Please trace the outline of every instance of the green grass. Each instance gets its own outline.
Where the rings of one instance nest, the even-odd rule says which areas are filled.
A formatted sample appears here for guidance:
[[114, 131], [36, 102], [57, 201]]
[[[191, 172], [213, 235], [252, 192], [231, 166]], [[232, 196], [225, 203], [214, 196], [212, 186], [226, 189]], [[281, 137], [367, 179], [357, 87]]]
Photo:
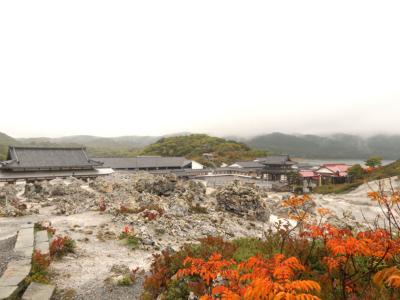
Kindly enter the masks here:
[[324, 185], [317, 187], [313, 190], [313, 193], [322, 194], [339, 194], [348, 192], [355, 189], [359, 186], [365, 182], [363, 180], [359, 180], [352, 183], [338, 184], [332, 184]]
[[265, 242], [254, 238], [241, 238], [234, 240], [233, 243], [236, 247], [236, 249], [234, 253], [233, 254], [233, 259], [238, 262], [246, 261], [248, 259], [253, 256], [260, 254], [264, 256], [266, 256], [267, 252], [266, 250], [267, 250]]
[[140, 239], [138, 237], [131, 233], [129, 234], [123, 232], [123, 233], [120, 234], [119, 239], [121, 240], [133, 250], [138, 248], [139, 247], [139, 243]]
[[396, 176], [400, 176], [400, 160], [386, 166], [379, 168], [370, 173], [365, 177], [368, 181], [391, 177]]

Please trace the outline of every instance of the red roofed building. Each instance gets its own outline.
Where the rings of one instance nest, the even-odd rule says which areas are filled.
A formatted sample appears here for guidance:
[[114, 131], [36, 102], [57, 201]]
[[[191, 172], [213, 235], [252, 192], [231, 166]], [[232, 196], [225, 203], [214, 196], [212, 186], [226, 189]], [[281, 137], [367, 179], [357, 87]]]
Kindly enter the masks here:
[[350, 166], [346, 164], [335, 164], [331, 163], [333, 164], [324, 164], [320, 166], [320, 168], [315, 171], [316, 175], [320, 177], [321, 178], [321, 182], [326, 183], [342, 183], [346, 182], [348, 175], [348, 170]]
[[312, 179], [316, 179], [314, 178], [319, 176], [313, 171], [311, 170], [303, 170], [299, 171], [300, 178], [301, 177], [305, 179], [311, 178]]

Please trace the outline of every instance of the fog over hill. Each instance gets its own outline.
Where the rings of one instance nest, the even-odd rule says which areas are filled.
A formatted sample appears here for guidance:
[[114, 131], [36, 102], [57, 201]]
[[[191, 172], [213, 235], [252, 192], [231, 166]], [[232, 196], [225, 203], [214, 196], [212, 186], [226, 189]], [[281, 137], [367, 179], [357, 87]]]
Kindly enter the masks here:
[[327, 136], [309, 135], [294, 135], [279, 133], [271, 133], [244, 140], [250, 147], [264, 150], [268, 150], [274, 153], [284, 153], [299, 157], [312, 158], [331, 158], [356, 159], [365, 158], [374, 155], [379, 155], [386, 159], [400, 159], [400, 135], [376, 135], [364, 138], [359, 136], [346, 134], [336, 134]]
[[91, 147], [110, 148], [141, 148], [146, 146], [154, 142], [160, 138], [156, 136], [132, 136], [110, 137], [101, 137], [86, 135], [79, 135], [75, 136], [69, 136], [57, 138], [48, 138], [44, 137], [40, 138], [21, 138], [17, 140], [20, 142], [26, 144], [36, 144], [51, 143], [63, 145], [83, 145], [87, 147]]

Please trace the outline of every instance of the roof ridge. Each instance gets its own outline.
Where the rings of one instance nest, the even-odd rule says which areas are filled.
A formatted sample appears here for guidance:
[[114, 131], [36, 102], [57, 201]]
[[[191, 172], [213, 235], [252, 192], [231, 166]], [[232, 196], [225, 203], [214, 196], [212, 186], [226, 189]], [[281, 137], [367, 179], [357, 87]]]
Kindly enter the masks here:
[[86, 150], [86, 147], [55, 147], [35, 146], [17, 146], [9, 145], [9, 148], [16, 149], [23, 149], [42, 150]]

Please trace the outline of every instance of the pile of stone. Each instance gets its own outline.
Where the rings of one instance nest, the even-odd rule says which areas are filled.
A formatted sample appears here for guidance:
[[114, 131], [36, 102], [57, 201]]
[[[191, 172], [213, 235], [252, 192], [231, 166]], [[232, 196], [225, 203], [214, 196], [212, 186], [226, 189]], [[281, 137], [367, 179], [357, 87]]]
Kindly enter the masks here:
[[351, 210], [344, 210], [339, 216], [333, 213], [332, 213], [328, 216], [326, 222], [338, 228], [356, 228], [364, 230], [368, 230], [368, 226], [364, 223], [357, 221]]
[[[90, 181], [89, 186], [92, 189], [100, 193], [105, 194], [118, 194], [122, 196], [128, 196], [133, 193], [136, 192], [135, 187], [133, 184], [133, 178], [137, 177], [131, 174], [115, 173], [105, 177], [99, 177], [94, 180]], [[146, 176], [147, 173], [143, 173], [143, 176]]]
[[200, 183], [189, 181], [178, 180], [177, 176], [173, 174], [169, 174], [161, 176], [154, 175], [144, 172], [132, 174], [118, 174], [118, 173], [105, 177], [100, 177], [90, 182], [89, 186], [93, 189], [101, 193], [108, 194], [116, 193], [121, 196], [126, 196], [140, 194], [144, 193], [167, 197], [178, 194], [187, 196], [188, 192], [191, 193], [193, 198], [197, 197], [205, 194], [205, 187]]
[[98, 206], [96, 193], [85, 187], [85, 183], [78, 179], [72, 177], [65, 179], [56, 179], [49, 181], [44, 181], [26, 184], [25, 189], [24, 196], [27, 202], [34, 203], [40, 203], [41, 207], [50, 206], [55, 206], [55, 213], [57, 214], [70, 215], [96, 209]]
[[33, 183], [28, 183], [25, 185], [24, 196], [25, 197], [31, 201], [32, 200], [41, 201], [43, 200], [50, 195], [50, 193], [49, 186], [47, 181], [41, 182], [38, 181]]
[[68, 215], [81, 213], [86, 211], [93, 210], [98, 210], [98, 206], [99, 207], [96, 195], [92, 192], [80, 188], [78, 189], [70, 189], [69, 192], [61, 196], [56, 196], [50, 199], [49, 198], [50, 204], [56, 206], [56, 214]]
[[18, 190], [16, 185], [12, 184], [6, 184], [0, 187], [0, 216], [10, 216], [14, 217], [17, 216], [21, 216], [29, 214], [26, 204], [22, 202], [18, 195]]
[[137, 213], [118, 215], [113, 218], [113, 224], [129, 224], [134, 230], [140, 241], [141, 247], [143, 249], [153, 248], [157, 250], [164, 249], [169, 246], [175, 247], [190, 242], [194, 242], [201, 238], [209, 236], [220, 236], [228, 239], [238, 237], [256, 236], [261, 238], [265, 229], [265, 223], [258, 221], [248, 220], [236, 215], [221, 211], [213, 211], [211, 210], [206, 213], [190, 213], [179, 216], [166, 213], [154, 219], [150, 220], [143, 217], [143, 213]]
[[62, 196], [66, 195], [70, 193], [72, 189], [77, 189], [84, 185], [84, 182], [80, 180], [72, 177], [65, 179], [61, 179], [57, 178], [50, 181], [37, 181], [33, 183], [27, 183], [25, 186], [24, 197], [30, 200], [45, 200], [49, 197], [58, 196]]
[[218, 209], [232, 213], [248, 219], [252, 219], [267, 222], [269, 221], [270, 211], [265, 203], [265, 198], [267, 195], [261, 190], [253, 184], [244, 184], [238, 181], [235, 181], [230, 184], [220, 188], [217, 190], [215, 195], [217, 202]]
[[[277, 193], [273, 194], [270, 194], [266, 202], [267, 207], [270, 209], [271, 213], [278, 217], [285, 218], [296, 212], [291, 208], [283, 205], [283, 201], [288, 199], [294, 195], [290, 193]], [[305, 212], [312, 215], [316, 216], [316, 202], [312, 199], [306, 202], [301, 206], [297, 208], [298, 211]]]
[[100, 200], [104, 205], [103, 210], [112, 214], [117, 215], [122, 211], [141, 212], [147, 208], [151, 210], [156, 207], [166, 213], [175, 216], [182, 216], [191, 212], [192, 208], [198, 209], [206, 201], [206, 190], [203, 184], [197, 182], [180, 180], [172, 174], [157, 176], [145, 172], [134, 174], [114, 174], [110, 176], [102, 178], [98, 178], [90, 183], [89, 186], [100, 195]]
[[176, 175], [170, 174], [163, 176], [153, 176], [149, 174], [146, 176], [142, 176], [138, 178], [133, 178], [133, 188], [140, 193], [146, 192], [152, 194], [159, 196], [170, 196], [175, 193], [177, 182], [178, 181]]

